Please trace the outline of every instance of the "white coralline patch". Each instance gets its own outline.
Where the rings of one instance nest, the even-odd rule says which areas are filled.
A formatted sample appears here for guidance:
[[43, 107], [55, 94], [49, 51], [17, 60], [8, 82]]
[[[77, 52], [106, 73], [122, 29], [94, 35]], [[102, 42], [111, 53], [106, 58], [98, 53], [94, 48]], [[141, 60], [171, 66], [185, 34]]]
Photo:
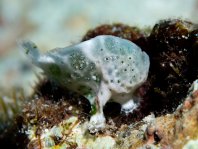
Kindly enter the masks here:
[[188, 141], [184, 146], [183, 149], [197, 149], [198, 145], [198, 140], [192, 140]]
[[135, 44], [127, 40], [112, 36], [108, 35], [102, 35], [81, 43], [67, 47], [63, 48], [57, 48], [46, 53], [40, 54], [39, 50], [35, 44], [31, 42], [27, 41], [22, 43], [27, 55], [33, 62], [36, 66], [40, 67], [51, 80], [55, 81], [61, 85], [82, 95], [88, 98], [91, 104], [97, 104], [96, 107], [98, 107], [96, 113], [91, 117], [89, 125], [89, 129], [91, 132], [95, 132], [105, 127], [105, 118], [103, 114], [103, 108], [106, 103], [111, 99], [123, 105], [122, 108], [123, 111], [130, 112], [134, 109], [137, 97], [134, 97], [134, 93], [137, 88], [144, 83], [147, 78], [150, 63], [148, 55], [144, 52]]
[[198, 79], [194, 81], [191, 86], [189, 90], [190, 95], [191, 94], [197, 90], [198, 90]]

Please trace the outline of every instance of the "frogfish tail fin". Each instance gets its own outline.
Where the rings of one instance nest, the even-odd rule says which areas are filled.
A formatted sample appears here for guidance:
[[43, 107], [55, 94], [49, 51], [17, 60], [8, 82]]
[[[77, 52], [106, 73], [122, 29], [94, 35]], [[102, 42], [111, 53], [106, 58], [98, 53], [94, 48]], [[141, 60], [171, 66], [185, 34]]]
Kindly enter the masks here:
[[23, 48], [26, 55], [33, 61], [37, 61], [40, 55], [39, 50], [35, 43], [34, 43], [31, 41], [20, 41], [20, 43], [19, 43], [22, 48]]

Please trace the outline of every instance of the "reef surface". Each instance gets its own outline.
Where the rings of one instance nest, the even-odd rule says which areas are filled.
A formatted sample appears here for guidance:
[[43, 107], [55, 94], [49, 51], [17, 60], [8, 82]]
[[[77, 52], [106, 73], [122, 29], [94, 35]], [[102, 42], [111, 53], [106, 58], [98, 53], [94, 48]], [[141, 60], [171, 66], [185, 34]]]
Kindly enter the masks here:
[[140, 105], [133, 113], [127, 114], [121, 112], [121, 105], [112, 102], [107, 103], [104, 109], [104, 113], [107, 120], [107, 123], [104, 130], [96, 133], [91, 133], [86, 129], [92, 112], [90, 103], [83, 97], [65, 89], [47, 79], [40, 79], [34, 93], [29, 99], [24, 101], [21, 112], [16, 117], [16, 121], [13, 122], [14, 126], [7, 128], [7, 133], [0, 134], [0, 139], [2, 140], [12, 133], [16, 134], [14, 138], [20, 140], [17, 144], [13, 141], [13, 146], [24, 148], [101, 148], [189, 148], [196, 145], [198, 140], [198, 81], [193, 81], [198, 78], [198, 63], [196, 59], [198, 55], [198, 26], [190, 22], [177, 19], [163, 20], [159, 22], [151, 29], [140, 30], [136, 27], [132, 27], [122, 24], [102, 25], [87, 32], [82, 41], [90, 39], [99, 35], [112, 35], [129, 40], [137, 44], [144, 51], [150, 56], [150, 68], [147, 81], [140, 87], [138, 92], [142, 98]]

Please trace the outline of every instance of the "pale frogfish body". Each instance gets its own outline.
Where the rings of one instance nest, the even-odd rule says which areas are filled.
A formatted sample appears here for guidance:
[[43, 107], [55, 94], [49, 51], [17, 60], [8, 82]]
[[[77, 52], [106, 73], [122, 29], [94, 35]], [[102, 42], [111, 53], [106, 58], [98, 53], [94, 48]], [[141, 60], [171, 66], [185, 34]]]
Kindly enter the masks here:
[[143, 84], [147, 78], [150, 64], [148, 55], [144, 52], [136, 45], [130, 41], [109, 35], [101, 35], [78, 44], [63, 48], [58, 48], [51, 50], [47, 53], [41, 54], [35, 44], [29, 41], [22, 42], [22, 45], [26, 51], [27, 56], [31, 59], [34, 64], [42, 69], [49, 79], [55, 81], [64, 87], [76, 92], [86, 97], [92, 105], [96, 104], [97, 110], [93, 116], [92, 114], [88, 127], [91, 132], [95, 132], [105, 127], [105, 118], [103, 112], [103, 107], [110, 99], [121, 104], [123, 111], [132, 111], [136, 106], [134, 101], [136, 97], [134, 95], [135, 90]]

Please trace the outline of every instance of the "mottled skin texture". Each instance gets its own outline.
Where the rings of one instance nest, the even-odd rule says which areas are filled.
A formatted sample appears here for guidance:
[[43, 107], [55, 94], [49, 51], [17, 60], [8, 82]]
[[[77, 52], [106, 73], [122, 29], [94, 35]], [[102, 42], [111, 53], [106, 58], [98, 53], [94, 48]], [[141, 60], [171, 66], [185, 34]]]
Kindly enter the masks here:
[[96, 104], [97, 112], [90, 118], [89, 129], [91, 132], [95, 132], [105, 127], [105, 118], [103, 112], [103, 108], [106, 103], [111, 99], [121, 104], [122, 104], [122, 110], [126, 112], [132, 111], [137, 105], [133, 102], [138, 98], [134, 96], [135, 90], [143, 83], [144, 83], [147, 77], [150, 63], [148, 55], [144, 52], [137, 46], [133, 43], [127, 40], [112, 36], [108, 35], [104, 35], [102, 36], [98, 36], [94, 38], [76, 45], [71, 46], [63, 48], [57, 48], [48, 52], [44, 54], [40, 54], [38, 48], [34, 43], [30, 42], [23, 42], [22, 45], [26, 50], [26, 54], [32, 59], [33, 63], [39, 67], [44, 70], [45, 74], [52, 80], [57, 82], [63, 86], [71, 90], [75, 91], [88, 98], [91, 104]]

